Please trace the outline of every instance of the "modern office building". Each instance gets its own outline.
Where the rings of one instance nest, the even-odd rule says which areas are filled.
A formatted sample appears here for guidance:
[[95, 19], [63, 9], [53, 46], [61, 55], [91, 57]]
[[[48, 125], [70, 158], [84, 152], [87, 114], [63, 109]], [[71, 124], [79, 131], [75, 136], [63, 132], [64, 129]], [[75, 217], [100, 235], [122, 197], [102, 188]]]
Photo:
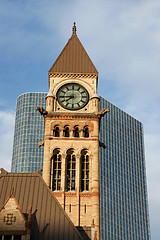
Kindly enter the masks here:
[[[96, 94], [98, 73], [81, 44], [76, 34], [76, 29], [74, 25], [72, 36], [63, 50], [53, 65], [49, 72], [50, 91], [45, 102], [46, 93], [27, 93], [20, 96], [17, 101], [16, 112], [15, 132], [13, 149], [12, 172], [33, 172], [43, 167], [43, 178], [71, 219], [76, 226], [90, 226], [93, 219], [97, 233], [97, 239], [106, 240], [150, 240], [148, 208], [147, 199], [146, 177], [143, 138], [143, 128], [141, 123], [120, 109]], [[102, 109], [109, 109], [110, 112], [101, 117]], [[38, 106], [45, 108], [40, 111], [43, 117], [34, 109]], [[44, 140], [45, 147], [38, 148], [38, 143]], [[100, 147], [95, 148], [96, 144], [100, 141]], [[46, 134], [44, 130], [44, 121], [45, 119]], [[99, 186], [95, 184], [99, 181]]]
[[40, 106], [45, 107], [45, 101], [46, 93], [24, 93], [17, 98], [16, 107], [15, 125], [12, 159], [11, 172], [33, 172], [43, 167], [43, 148], [38, 148], [38, 144], [43, 140], [44, 136], [44, 121], [42, 117], [38, 113], [35, 109], [37, 105], [42, 105]]
[[100, 127], [100, 141], [104, 143], [107, 149], [100, 148], [100, 195], [101, 229], [101, 239], [122, 240], [149, 240], [150, 238], [149, 220], [148, 211], [147, 193], [146, 182], [146, 174], [144, 154], [143, 131], [142, 123], [137, 120], [126, 113], [103, 98], [100, 98], [100, 110], [106, 108], [110, 108], [110, 113], [105, 115], [101, 120]]

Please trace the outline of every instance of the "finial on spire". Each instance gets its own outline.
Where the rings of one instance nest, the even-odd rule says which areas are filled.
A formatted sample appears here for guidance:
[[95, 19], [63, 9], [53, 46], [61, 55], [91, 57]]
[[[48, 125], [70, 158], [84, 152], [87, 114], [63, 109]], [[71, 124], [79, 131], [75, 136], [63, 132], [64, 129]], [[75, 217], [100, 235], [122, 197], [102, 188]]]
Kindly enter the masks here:
[[76, 24], [75, 21], [72, 29], [72, 34], [76, 34]]

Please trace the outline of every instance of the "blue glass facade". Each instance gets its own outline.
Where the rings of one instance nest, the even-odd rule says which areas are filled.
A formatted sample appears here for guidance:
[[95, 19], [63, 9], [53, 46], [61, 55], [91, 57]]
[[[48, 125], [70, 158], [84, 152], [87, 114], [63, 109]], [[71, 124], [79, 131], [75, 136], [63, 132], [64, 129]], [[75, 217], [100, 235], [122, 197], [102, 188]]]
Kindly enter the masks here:
[[110, 113], [106, 114], [101, 120], [100, 129], [100, 141], [106, 145], [106, 149], [100, 148], [100, 194], [101, 228], [101, 240], [150, 240], [147, 198], [146, 180], [145, 169], [143, 137], [143, 131], [141, 123], [101, 97], [100, 104], [100, 110], [106, 108], [110, 108]]
[[45, 108], [45, 101], [46, 93], [26, 93], [21, 95], [17, 98], [16, 107], [15, 127], [14, 134], [13, 150], [12, 157], [12, 161], [11, 172], [34, 172], [43, 167], [43, 147], [38, 148], [38, 143], [44, 140], [44, 120], [42, 116], [35, 110], [36, 106], [40, 106]]

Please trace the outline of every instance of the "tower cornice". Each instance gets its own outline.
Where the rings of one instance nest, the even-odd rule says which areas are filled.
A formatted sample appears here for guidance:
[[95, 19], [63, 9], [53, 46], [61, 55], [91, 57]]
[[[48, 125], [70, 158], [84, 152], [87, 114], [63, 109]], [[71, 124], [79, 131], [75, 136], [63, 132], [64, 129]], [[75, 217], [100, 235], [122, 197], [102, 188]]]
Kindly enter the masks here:
[[98, 121], [99, 117], [98, 113], [76, 113], [78, 112], [74, 113], [66, 112], [67, 113], [57, 112], [53, 112], [51, 113], [46, 114], [48, 115], [44, 115], [45, 118], [60, 119], [64, 119], [62, 120], [66, 119], [70, 120], [71, 119], [97, 119]]

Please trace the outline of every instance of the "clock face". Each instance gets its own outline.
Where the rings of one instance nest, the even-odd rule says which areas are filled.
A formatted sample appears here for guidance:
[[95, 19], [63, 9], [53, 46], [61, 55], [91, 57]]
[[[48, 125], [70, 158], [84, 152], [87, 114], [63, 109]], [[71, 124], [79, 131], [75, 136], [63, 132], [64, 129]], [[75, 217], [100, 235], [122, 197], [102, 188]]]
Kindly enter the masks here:
[[57, 94], [57, 98], [60, 105], [64, 108], [70, 110], [77, 110], [82, 108], [88, 103], [89, 99], [89, 95], [86, 89], [80, 85], [76, 83], [69, 83], [64, 85], [58, 90]]

